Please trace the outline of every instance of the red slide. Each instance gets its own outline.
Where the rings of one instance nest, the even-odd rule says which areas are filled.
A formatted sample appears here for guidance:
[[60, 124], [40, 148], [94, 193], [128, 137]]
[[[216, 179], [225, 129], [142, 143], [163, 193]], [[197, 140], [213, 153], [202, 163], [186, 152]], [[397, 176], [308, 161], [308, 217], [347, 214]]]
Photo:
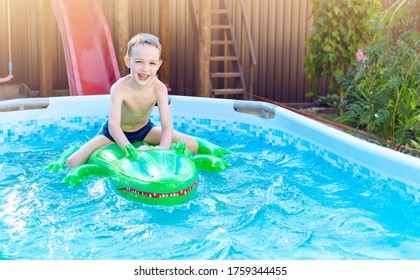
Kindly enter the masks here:
[[104, 15], [100, 6], [96, 0], [51, 0], [52, 7], [54, 12], [61, 35], [64, 48], [69, 87], [71, 95], [85, 95], [108, 94], [111, 86], [120, 76], [114, 48], [111, 35]]

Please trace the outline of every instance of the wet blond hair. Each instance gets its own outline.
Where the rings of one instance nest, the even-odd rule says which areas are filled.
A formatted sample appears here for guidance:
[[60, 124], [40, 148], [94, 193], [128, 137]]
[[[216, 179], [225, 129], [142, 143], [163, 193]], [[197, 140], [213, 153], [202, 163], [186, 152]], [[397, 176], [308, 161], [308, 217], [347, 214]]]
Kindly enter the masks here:
[[148, 44], [158, 48], [158, 49], [160, 53], [160, 58], [161, 60], [162, 47], [161, 42], [160, 44], [159, 38], [154, 35], [147, 33], [140, 33], [131, 38], [127, 45], [127, 52], [125, 56], [130, 57], [133, 47], [140, 44]]

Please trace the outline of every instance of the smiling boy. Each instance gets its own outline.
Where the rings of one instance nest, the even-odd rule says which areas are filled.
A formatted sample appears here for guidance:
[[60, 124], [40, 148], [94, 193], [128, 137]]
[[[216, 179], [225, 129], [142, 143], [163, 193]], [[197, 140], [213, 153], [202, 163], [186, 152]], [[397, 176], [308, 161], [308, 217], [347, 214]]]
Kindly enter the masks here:
[[[66, 161], [67, 166], [72, 167], [85, 163], [91, 154], [100, 147], [116, 142], [129, 156], [136, 152], [131, 143], [137, 141], [143, 141], [153, 145], [159, 145], [152, 148], [169, 148], [171, 142], [185, 141], [188, 149], [196, 154], [198, 146], [196, 140], [192, 137], [173, 130], [173, 126], [168, 103], [168, 94], [166, 86], [157, 78], [157, 72], [162, 63], [161, 56], [161, 44], [156, 36], [145, 33], [141, 33], [134, 36], [128, 43], [127, 53], [123, 60], [131, 73], [115, 82], [110, 91], [110, 107], [108, 120], [97, 135], [85, 144]], [[155, 104], [157, 104], [160, 116], [161, 127], [155, 126], [150, 120], [151, 113]], [[138, 150], [150, 149], [150, 146], [140, 146]]]

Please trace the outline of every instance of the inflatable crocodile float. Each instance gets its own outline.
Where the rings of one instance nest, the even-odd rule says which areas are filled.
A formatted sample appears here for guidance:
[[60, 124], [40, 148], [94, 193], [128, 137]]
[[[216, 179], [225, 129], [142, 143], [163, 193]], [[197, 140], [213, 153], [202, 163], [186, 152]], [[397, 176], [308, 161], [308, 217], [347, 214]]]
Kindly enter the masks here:
[[[196, 138], [199, 146], [197, 155], [193, 155], [186, 147], [185, 143], [181, 142], [171, 145], [170, 149], [153, 149], [141, 151], [135, 151], [129, 158], [117, 144], [109, 144], [95, 151], [84, 164], [71, 169], [62, 182], [71, 185], [78, 185], [84, 180], [92, 176], [103, 176], [111, 178], [118, 193], [131, 200], [151, 204], [167, 205], [183, 203], [192, 198], [196, 191], [198, 182], [198, 168], [211, 171], [219, 172], [231, 166], [221, 158], [230, 152], [201, 138]], [[81, 146], [74, 146], [67, 150], [45, 169], [52, 171], [60, 171], [64, 169], [66, 160]], [[140, 141], [132, 143], [135, 148], [147, 144]]]

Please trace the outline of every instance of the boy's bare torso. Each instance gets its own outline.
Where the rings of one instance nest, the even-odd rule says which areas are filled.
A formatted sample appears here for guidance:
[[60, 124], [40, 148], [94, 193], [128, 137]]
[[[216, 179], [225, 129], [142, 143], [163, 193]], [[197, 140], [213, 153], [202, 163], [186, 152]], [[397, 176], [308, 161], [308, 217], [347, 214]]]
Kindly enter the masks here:
[[157, 99], [156, 95], [154, 91], [156, 81], [150, 86], [144, 89], [137, 90], [133, 90], [129, 85], [129, 76], [122, 78], [118, 83], [117, 87], [118, 94], [123, 94], [123, 103], [121, 109], [121, 127], [123, 131], [129, 132], [136, 131], [145, 126], [149, 120], [152, 111]]

